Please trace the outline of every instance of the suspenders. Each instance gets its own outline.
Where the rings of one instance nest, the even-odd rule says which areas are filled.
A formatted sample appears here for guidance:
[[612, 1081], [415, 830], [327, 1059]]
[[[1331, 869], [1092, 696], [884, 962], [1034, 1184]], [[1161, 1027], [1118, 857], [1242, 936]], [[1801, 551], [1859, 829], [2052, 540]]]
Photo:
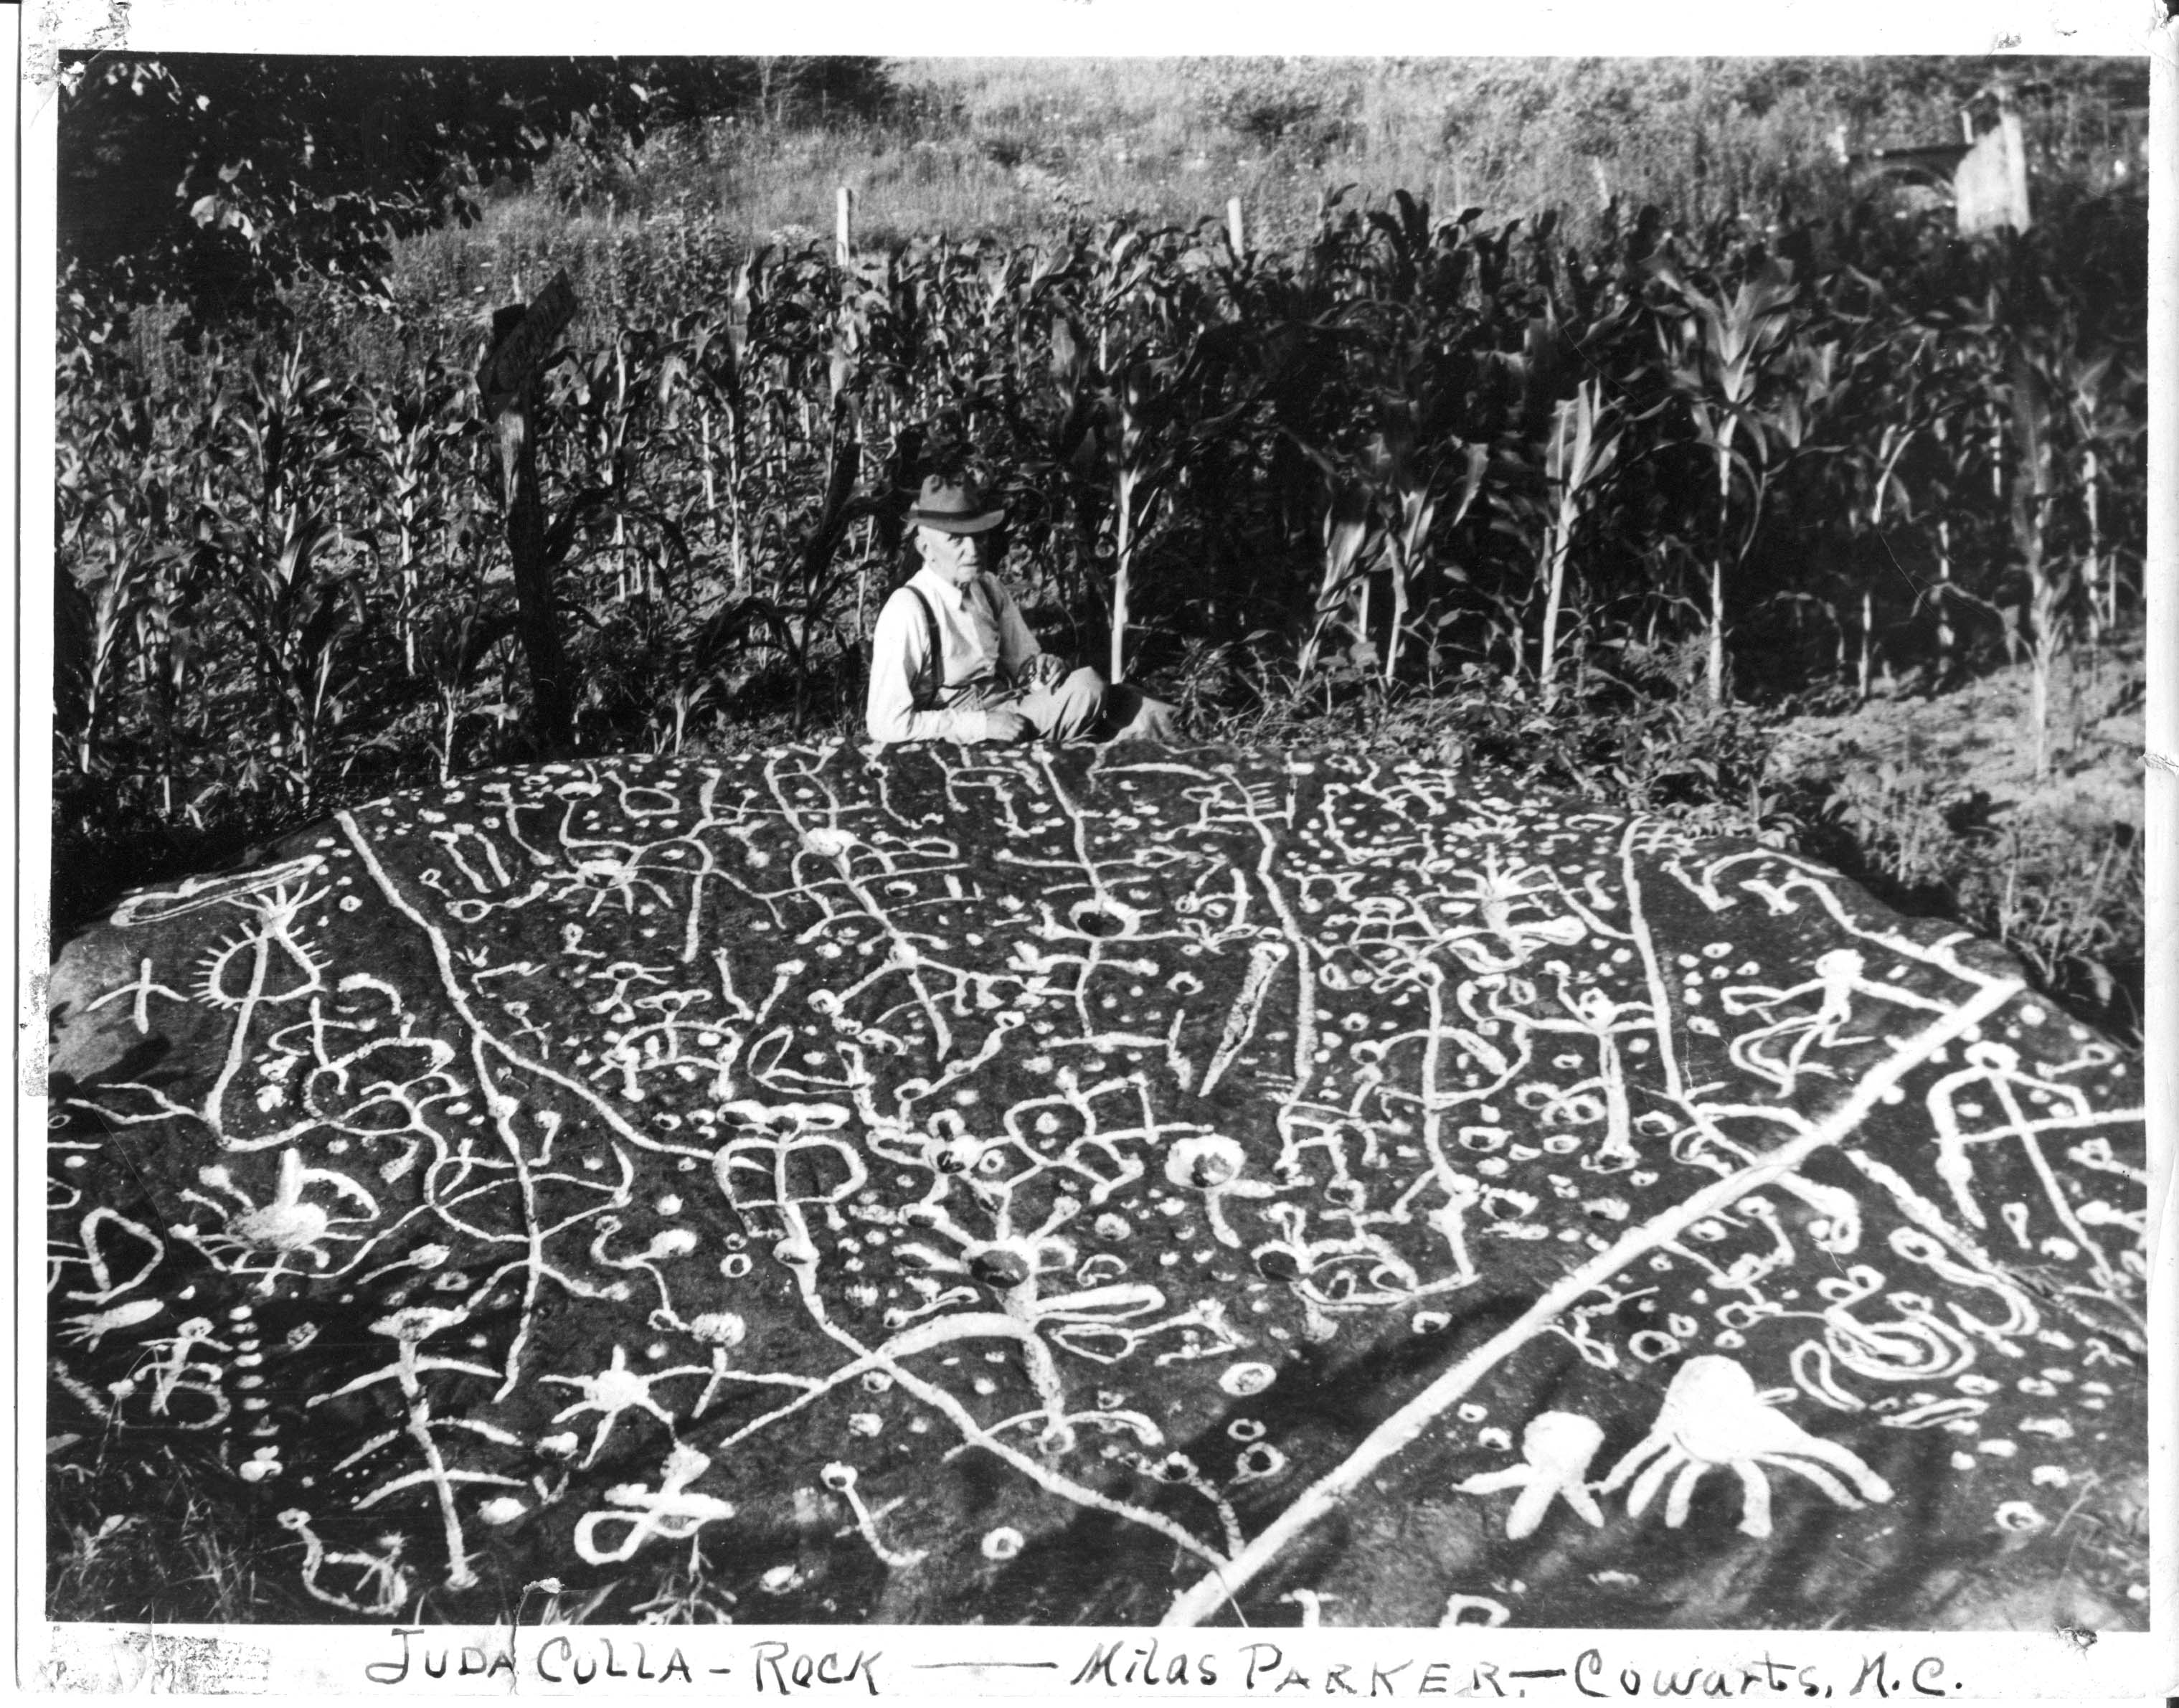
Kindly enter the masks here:
[[946, 689], [942, 650], [939, 629], [933, 607], [919, 589], [903, 584], [903, 590], [914, 598], [921, 612], [926, 634], [930, 683], [927, 694], [918, 694], [916, 711], [934, 710], [945, 703]]
[[[967, 683], [950, 690], [945, 680], [941, 640], [934, 608], [921, 590], [906, 582], [899, 589], [913, 596], [920, 611], [926, 635], [930, 685], [927, 694], [918, 694], [914, 710], [927, 711], [946, 706]], [[986, 586], [983, 593], [996, 627], [998, 618], [997, 602]], [[971, 585], [984, 586], [980, 574]]]

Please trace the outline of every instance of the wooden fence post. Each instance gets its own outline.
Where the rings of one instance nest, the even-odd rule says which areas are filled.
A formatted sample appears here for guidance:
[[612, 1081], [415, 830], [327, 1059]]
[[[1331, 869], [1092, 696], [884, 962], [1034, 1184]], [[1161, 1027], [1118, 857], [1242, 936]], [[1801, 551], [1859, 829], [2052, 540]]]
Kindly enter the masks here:
[[2023, 124], [2017, 110], [2009, 96], [2001, 105], [1999, 129], [2004, 139], [2006, 191], [2015, 230], [2028, 230], [2032, 218], [2028, 170]]
[[495, 418], [499, 444], [507, 536], [515, 584], [518, 626], [532, 684], [532, 736], [541, 757], [556, 757], [568, 750], [572, 735], [574, 696], [555, 607], [552, 569], [546, 555], [546, 528], [537, 472], [534, 413], [536, 380], [544, 360], [574, 313], [577, 301], [563, 272], [533, 302], [500, 310], [495, 315], [495, 343], [476, 377], [486, 410]]
[[836, 260], [843, 269], [851, 264], [853, 256], [852, 232], [852, 215], [853, 191], [843, 184], [837, 189], [836, 214]]
[[1229, 240], [1232, 251], [1237, 261], [1246, 255], [1244, 223], [1242, 199], [1236, 195], [1229, 200], [1227, 209]]

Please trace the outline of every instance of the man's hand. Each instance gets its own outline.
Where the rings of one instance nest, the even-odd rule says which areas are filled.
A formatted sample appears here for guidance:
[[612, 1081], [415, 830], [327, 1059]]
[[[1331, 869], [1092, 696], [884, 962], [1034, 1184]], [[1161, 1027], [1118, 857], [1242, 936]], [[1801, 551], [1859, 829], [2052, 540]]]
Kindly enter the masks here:
[[1029, 739], [1035, 733], [1035, 728], [1029, 719], [1018, 712], [1002, 709], [991, 709], [985, 711], [989, 740], [1004, 743], [1015, 743]]
[[1024, 662], [1022, 674], [1025, 684], [1032, 687], [1055, 688], [1070, 673], [1066, 662], [1057, 655], [1040, 652]]

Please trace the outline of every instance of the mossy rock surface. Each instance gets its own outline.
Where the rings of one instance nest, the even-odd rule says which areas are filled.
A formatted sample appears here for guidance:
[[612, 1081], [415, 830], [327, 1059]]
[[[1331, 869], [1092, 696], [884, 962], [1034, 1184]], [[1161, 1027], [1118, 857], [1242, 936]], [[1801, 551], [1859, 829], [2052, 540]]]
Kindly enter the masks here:
[[2140, 1623], [2123, 1516], [2144, 1467], [2140, 1083], [2121, 1052], [2034, 996], [1988, 945], [1889, 913], [1819, 865], [1430, 766], [1185, 750], [868, 752], [843, 745], [709, 761], [609, 760], [499, 772], [370, 805], [283, 842], [255, 870], [136, 894], [61, 952], [51, 978], [54, 1471], [76, 1489], [168, 1451], [214, 1469], [225, 1526], [321, 1617], [492, 1618], [541, 1578], [625, 1621], [701, 1579], [709, 1606], [743, 1622], [1210, 1620], [1275, 1623], [1643, 1625], [1972, 1625], [2039, 1595], [2089, 1624]]

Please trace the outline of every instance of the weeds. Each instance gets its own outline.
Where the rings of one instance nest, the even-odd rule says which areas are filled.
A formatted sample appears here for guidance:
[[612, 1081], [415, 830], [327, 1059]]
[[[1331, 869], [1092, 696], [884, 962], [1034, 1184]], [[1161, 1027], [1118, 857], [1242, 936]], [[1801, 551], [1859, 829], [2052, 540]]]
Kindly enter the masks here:
[[[291, 1560], [268, 1558], [294, 1542], [264, 1511], [250, 1524], [235, 1524], [232, 1475], [172, 1448], [135, 1469], [106, 1463], [94, 1443], [69, 1442], [54, 1453], [56, 1475], [48, 1480], [47, 1617], [56, 1621], [228, 1624], [268, 1620], [316, 1621], [323, 1610], [296, 1592]], [[77, 1467], [62, 1455], [73, 1453], [94, 1462]]]
[[639, 1623], [648, 1625], [733, 1624], [736, 1597], [730, 1592], [714, 1589], [700, 1542], [692, 1538], [687, 1564], [667, 1573], [650, 1598], [632, 1608]]
[[1886, 903], [1908, 913], [1957, 920], [2019, 956], [2036, 986], [2132, 1046], [2141, 1041], [2145, 917], [2145, 850], [2138, 832], [2127, 822], [2082, 824], [2050, 817], [1998, 824], [1986, 795], [1966, 794], [1944, 777], [1886, 762], [1865, 773], [1783, 785], [1804, 851], [1836, 865]]

